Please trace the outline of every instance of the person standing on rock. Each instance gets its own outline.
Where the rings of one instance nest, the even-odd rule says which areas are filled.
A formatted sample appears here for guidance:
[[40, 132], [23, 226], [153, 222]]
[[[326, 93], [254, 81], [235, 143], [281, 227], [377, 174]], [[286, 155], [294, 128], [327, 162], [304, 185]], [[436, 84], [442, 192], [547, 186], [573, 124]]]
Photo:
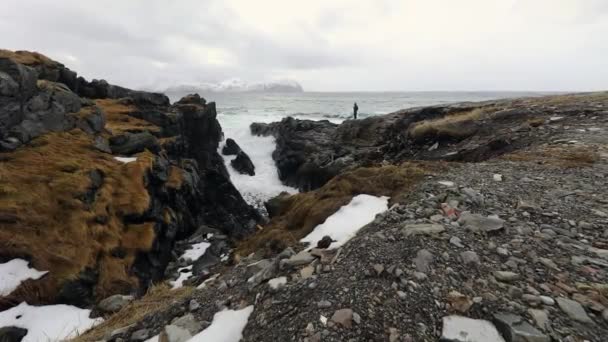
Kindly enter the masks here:
[[357, 119], [357, 113], [359, 108], [358, 107], [357, 103], [355, 101], [353, 108], [354, 119]]

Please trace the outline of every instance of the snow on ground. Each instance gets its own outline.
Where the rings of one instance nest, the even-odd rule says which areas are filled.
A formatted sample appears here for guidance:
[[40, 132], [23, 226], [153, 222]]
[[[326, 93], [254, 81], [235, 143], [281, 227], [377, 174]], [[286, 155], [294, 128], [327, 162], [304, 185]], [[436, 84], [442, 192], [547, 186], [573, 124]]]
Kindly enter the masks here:
[[19, 305], [8, 310], [0, 312], [0, 327], [6, 327], [13, 326], [29, 330], [22, 342], [58, 341], [74, 337], [97, 324], [101, 323], [104, 320], [100, 318], [94, 319], [89, 319], [90, 310], [82, 309], [73, 306], [65, 305], [31, 306], [24, 302]]
[[135, 157], [114, 157], [114, 159], [123, 163], [128, 163], [136, 161], [138, 159]]
[[39, 279], [49, 271], [39, 271], [28, 266], [29, 263], [25, 260], [21, 259], [14, 259], [4, 263], [0, 263], [0, 297], [8, 295], [13, 291], [24, 281], [28, 279]]
[[326, 219], [325, 222], [319, 225], [309, 234], [300, 240], [302, 242], [307, 242], [315, 246], [317, 242], [327, 235], [336, 241], [331, 244], [330, 248], [336, 248], [341, 246], [356, 235], [357, 231], [369, 223], [373, 221], [376, 215], [388, 209], [388, 197], [379, 197], [363, 194], [353, 197], [350, 203], [342, 207], [335, 213]]
[[242, 337], [242, 333], [254, 308], [253, 306], [249, 306], [240, 310], [226, 310], [218, 312], [214, 315], [213, 320], [210, 326], [189, 340], [191, 342], [239, 342]]
[[190, 266], [183, 267], [178, 269], [179, 275], [179, 276], [175, 281], [171, 281], [170, 284], [171, 284], [173, 289], [180, 288], [183, 286], [183, 282], [190, 278], [193, 274], [192, 269], [193, 265], [188, 265]]
[[[229, 173], [232, 182], [242, 195], [248, 204], [252, 205], [257, 208], [262, 208], [264, 202], [284, 191], [290, 193], [298, 193], [297, 189], [283, 185], [279, 179], [278, 172], [271, 153], [276, 149], [275, 139], [272, 137], [263, 137], [253, 136], [250, 131], [249, 126], [250, 122], [268, 122], [272, 121], [273, 117], [249, 117], [244, 121], [242, 116], [238, 119], [246, 122], [231, 122], [229, 116], [223, 116], [221, 121], [225, 138], [232, 138], [250, 158], [255, 167], [255, 176], [244, 175], [239, 173], [233, 169], [229, 162], [237, 156], [222, 156]], [[219, 149], [220, 154], [225, 143], [222, 143]]]
[[212, 245], [208, 242], [202, 242], [195, 244], [191, 245], [190, 249], [186, 250], [182, 256], [180, 257], [185, 260], [193, 262], [197, 260], [202, 256], [204, 255], [207, 248], [211, 246]]
[[495, 328], [489, 321], [469, 318], [455, 315], [443, 317], [442, 339], [453, 341], [482, 342], [503, 342], [505, 341]]

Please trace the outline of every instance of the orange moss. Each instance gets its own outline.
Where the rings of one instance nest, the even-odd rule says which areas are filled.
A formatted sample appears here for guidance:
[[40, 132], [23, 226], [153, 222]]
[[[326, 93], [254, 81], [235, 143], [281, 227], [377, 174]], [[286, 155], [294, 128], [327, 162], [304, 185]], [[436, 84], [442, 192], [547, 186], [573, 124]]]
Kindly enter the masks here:
[[377, 167], [370, 167], [360, 168], [340, 175], [331, 180], [321, 188], [311, 192], [296, 194], [285, 199], [282, 212], [277, 216], [272, 218], [271, 222], [255, 235], [240, 243], [236, 252], [241, 255], [246, 255], [259, 250], [266, 252], [273, 252], [294, 244], [313, 230], [317, 225], [322, 223], [342, 206], [348, 204], [354, 195], [365, 194], [391, 197], [390, 204], [401, 202], [413, 185], [425, 175], [429, 173], [426, 164], [410, 162], [398, 166], [392, 165]]
[[151, 288], [145, 296], [131, 303], [117, 313], [108, 318], [101, 324], [88, 331], [82, 335], [72, 340], [75, 342], [95, 341], [102, 340], [108, 333], [140, 321], [147, 315], [162, 311], [174, 303], [192, 294], [194, 290], [192, 287], [184, 287], [177, 289], [172, 289], [166, 285], [156, 285]]
[[580, 167], [590, 167], [601, 158], [599, 153], [589, 146], [574, 146], [565, 145], [561, 146], [543, 146], [537, 147], [531, 150], [521, 150], [503, 156], [504, 159], [515, 161], [521, 161], [532, 162], [557, 167], [573, 168]]
[[168, 181], [166, 182], [166, 186], [171, 189], [178, 189], [182, 186], [184, 178], [183, 174], [183, 170], [177, 167], [173, 166], [170, 167]]
[[130, 116], [129, 113], [134, 112], [138, 109], [135, 106], [122, 104], [120, 99], [96, 99], [95, 104], [102, 109], [106, 116], [106, 127], [115, 134], [127, 132], [138, 132], [147, 131], [155, 133], [161, 132], [159, 127], [144, 120]]
[[58, 64], [57, 62], [37, 52], [23, 51], [12, 51], [8, 50], [0, 49], [0, 58], [8, 58], [18, 63], [30, 66], [41, 65], [54, 66]]
[[[50, 302], [62, 283], [77, 276], [85, 267], [100, 268], [100, 279], [96, 292], [99, 296], [112, 293], [118, 288], [124, 289], [135, 286], [137, 279], [129, 274], [130, 267], [138, 252], [149, 250], [154, 238], [153, 222], [134, 226], [124, 226], [122, 217], [126, 215], [140, 215], [148, 208], [150, 201], [143, 175], [152, 167], [153, 157], [150, 153], [141, 153], [135, 162], [124, 164], [92, 148], [92, 138], [78, 129], [67, 132], [50, 133], [35, 139], [30, 145], [9, 153], [0, 153], [0, 213], [0, 217], [10, 215], [11, 220], [0, 221], [0, 239], [3, 243], [0, 254], [10, 257], [19, 256], [30, 258], [35, 268], [50, 271], [49, 275], [29, 285], [27, 290], [17, 291], [3, 300], [14, 303], [25, 299], [32, 304]], [[104, 182], [92, 198], [87, 199], [85, 195], [91, 188], [92, 182], [89, 173], [95, 169], [104, 174]], [[127, 257], [121, 258], [113, 257], [111, 251], [116, 248], [124, 248]], [[29, 297], [36, 292], [35, 298]]]

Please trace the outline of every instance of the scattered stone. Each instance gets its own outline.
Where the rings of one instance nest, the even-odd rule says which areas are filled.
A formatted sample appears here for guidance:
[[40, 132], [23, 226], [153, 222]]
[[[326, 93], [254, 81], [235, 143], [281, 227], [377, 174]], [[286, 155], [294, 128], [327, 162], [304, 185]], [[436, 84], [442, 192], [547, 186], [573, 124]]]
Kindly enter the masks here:
[[496, 279], [503, 282], [507, 282], [508, 283], [513, 282], [519, 279], [519, 275], [516, 273], [508, 271], [495, 271], [493, 274]]
[[549, 268], [554, 270], [559, 271], [559, 267], [555, 263], [553, 260], [546, 258], [541, 257], [538, 259], [540, 263]]
[[430, 270], [430, 266], [434, 259], [433, 254], [429, 251], [425, 249], [424, 249], [417, 251], [417, 255], [414, 261], [416, 268], [419, 272], [428, 273]]
[[132, 333], [131, 338], [129, 338], [133, 341], [143, 341], [147, 340], [150, 335], [150, 333], [148, 329], [141, 329]]
[[515, 342], [519, 341], [532, 342], [551, 342], [550, 338], [535, 328], [521, 317], [510, 313], [499, 313], [494, 315], [494, 319], [493, 321], [496, 327], [505, 338], [507, 342]]
[[395, 328], [391, 327], [390, 329], [389, 327], [389, 342], [398, 342], [400, 336], [398, 330]]
[[172, 321], [171, 325], [179, 328], [184, 329], [193, 335], [197, 333], [203, 329], [202, 325], [198, 320], [197, 322], [196, 318], [190, 313], [178, 318], [177, 318]]
[[528, 313], [531, 317], [537, 327], [544, 331], [548, 331], [550, 328], [550, 322], [549, 320], [547, 311], [543, 310], [533, 309], [528, 309]]
[[438, 183], [444, 186], [449, 187], [454, 187], [455, 183], [451, 181], [438, 181]]
[[460, 254], [460, 256], [462, 260], [465, 265], [472, 264], [479, 265], [480, 263], [480, 259], [478, 255], [473, 251], [465, 251]]
[[306, 279], [311, 277], [314, 273], [314, 267], [310, 265], [308, 265], [300, 270], [300, 275], [302, 279]]
[[29, 330], [12, 326], [10, 327], [4, 327], [0, 328], [0, 341], [3, 342], [18, 342], [22, 341], [25, 336], [27, 335], [28, 331]]
[[325, 249], [329, 248], [332, 242], [336, 242], [331, 237], [326, 235], [322, 239], [317, 242], [317, 246], [316, 247], [320, 249]]
[[456, 236], [452, 236], [449, 241], [451, 244], [455, 246], [460, 248], [464, 248], [464, 245], [462, 245], [461, 240], [461, 239]]
[[495, 232], [504, 229], [504, 220], [496, 217], [485, 217], [481, 215], [477, 214], [473, 214], [469, 212], [463, 212], [460, 217], [461, 218], [457, 221], [461, 224], [466, 228], [474, 232]]
[[440, 224], [406, 224], [404, 227], [404, 232], [406, 236], [417, 235], [419, 234], [424, 235], [428, 235], [437, 234], [442, 232], [446, 229]]
[[407, 295], [405, 292], [401, 291], [397, 291], [397, 294], [400, 299], [406, 299]]
[[331, 321], [342, 326], [342, 327], [350, 329], [352, 327], [353, 315], [353, 311], [354, 310], [346, 308], [348, 309], [342, 309], [335, 311], [332, 317], [331, 316]]
[[457, 291], [451, 291], [447, 296], [447, 300], [452, 308], [457, 311], [464, 314], [464, 313], [468, 312], [471, 307], [474, 303], [469, 297]]
[[200, 308], [200, 304], [194, 299], [192, 299], [189, 303], [189, 311], [195, 311], [199, 309]]
[[582, 306], [578, 302], [568, 299], [559, 297], [556, 300], [559, 307], [563, 311], [572, 319], [582, 323], [592, 324], [594, 323], [591, 319], [587, 314]]
[[186, 342], [192, 338], [192, 334], [187, 330], [178, 326], [174, 325], [167, 325], [161, 333], [159, 337], [159, 341], [168, 342]]
[[496, 250], [497, 254], [503, 256], [508, 256], [510, 255], [509, 251], [505, 248], [501, 247], [497, 247]]
[[361, 322], [361, 318], [359, 314], [355, 312], [353, 312], [353, 320], [358, 326]]
[[104, 299], [98, 304], [98, 308], [103, 312], [108, 313], [114, 313], [119, 311], [135, 299], [133, 296], [128, 296], [117, 294]]
[[427, 279], [428, 277], [425, 273], [419, 272], [417, 271], [413, 273], [414, 278], [419, 281], [422, 281]]
[[494, 174], [493, 176], [493, 180], [497, 182], [502, 182], [503, 180], [503, 176], [500, 174]]
[[449, 316], [443, 317], [443, 326], [442, 330], [441, 341], [460, 342], [505, 342], [505, 341], [490, 321], [474, 319], [455, 315]]
[[539, 296], [539, 297], [541, 301], [544, 305], [552, 306], [555, 305], [555, 300], [553, 298], [546, 296]]
[[529, 294], [523, 294], [522, 296], [522, 300], [532, 306], [538, 306], [541, 302], [541, 301], [540, 297], [535, 295]]
[[332, 306], [332, 303], [330, 301], [324, 300], [320, 300], [322, 301], [317, 302], [317, 307], [320, 308], [328, 308]]
[[281, 277], [279, 277], [271, 279], [268, 282], [268, 286], [273, 290], [277, 290], [281, 288], [286, 285], [287, 281], [287, 278], [283, 276]]
[[376, 273], [376, 275], [380, 276], [383, 272], [384, 270], [384, 266], [380, 264], [375, 264], [373, 267]]
[[602, 317], [606, 323], [607, 321], [608, 323], [608, 309], [605, 309], [602, 313]]
[[305, 250], [303, 250], [287, 259], [283, 261], [286, 265], [292, 266], [292, 267], [304, 265], [311, 263], [315, 258], [315, 257]]

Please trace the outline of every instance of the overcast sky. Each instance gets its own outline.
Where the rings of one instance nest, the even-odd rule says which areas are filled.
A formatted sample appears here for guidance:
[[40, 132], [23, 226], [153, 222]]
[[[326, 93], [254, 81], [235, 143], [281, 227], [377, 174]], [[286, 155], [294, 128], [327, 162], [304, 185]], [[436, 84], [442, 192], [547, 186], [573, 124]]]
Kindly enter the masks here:
[[295, 79], [307, 90], [329, 91], [376, 90], [587, 90], [608, 89], [608, 0], [260, 0], [107, 0], [103, 1], [67, 0], [3, 0], [0, 15], [0, 44], [2, 48], [36, 50], [58, 60], [87, 78], [103, 78], [113, 83], [134, 87], [172, 85], [205, 81], [213, 82], [235, 77], [250, 81]]

